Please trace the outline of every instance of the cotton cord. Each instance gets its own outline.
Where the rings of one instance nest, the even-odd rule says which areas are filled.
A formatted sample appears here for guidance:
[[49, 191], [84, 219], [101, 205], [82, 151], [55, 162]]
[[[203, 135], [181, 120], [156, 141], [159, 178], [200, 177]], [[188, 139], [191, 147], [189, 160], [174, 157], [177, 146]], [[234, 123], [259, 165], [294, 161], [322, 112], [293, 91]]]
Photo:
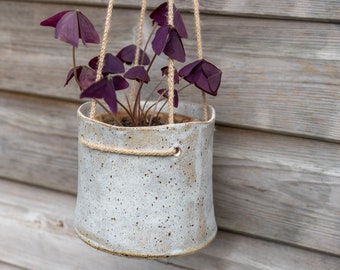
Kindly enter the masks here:
[[147, 1], [145, 0], [143, 0], [142, 3], [140, 14], [140, 18], [139, 23], [138, 32], [136, 44], [136, 50], [135, 55], [134, 64], [136, 67], [139, 63], [140, 50], [142, 42], [143, 34], [143, 29], [145, 14], [146, 13]]
[[[114, 0], [109, 0], [106, 17], [102, 42], [101, 44], [101, 48], [99, 57], [97, 70], [96, 77], [96, 82], [100, 80], [102, 71], [103, 70], [104, 62], [106, 51], [108, 40], [108, 35], [110, 30], [112, 14], [114, 2]], [[96, 112], [96, 100], [92, 100], [91, 108], [90, 113], [90, 118], [94, 119]]]
[[[143, 29], [145, 16], [147, 4], [147, 0], [143, 0], [140, 12], [140, 16], [137, 34], [136, 47], [135, 56], [133, 65], [135, 66], [139, 65], [140, 49], [142, 44], [143, 34]], [[129, 101], [131, 105], [135, 96], [135, 81], [133, 81], [133, 82], [130, 89], [130, 94]]]
[[[194, 9], [195, 27], [196, 34], [197, 52], [197, 56], [200, 61], [201, 59], [202, 61], [203, 57], [202, 41], [201, 32], [200, 16], [199, 7], [199, 0], [193, 0]], [[203, 91], [201, 91], [202, 97], [203, 106], [204, 120], [207, 121], [208, 121], [208, 108], [207, 104], [206, 93]]]
[[94, 143], [87, 141], [82, 135], [80, 138], [82, 144], [91, 149], [107, 152], [121, 154], [125, 155], [146, 156], [174, 156], [179, 153], [179, 149], [178, 148], [174, 148], [167, 150], [139, 150], [127, 149], [99, 144]]
[[[174, 123], [174, 62], [170, 57], [168, 60], [168, 111], [169, 117], [168, 121], [170, 125]], [[174, 10], [173, 5], [174, 7], [174, 1], [172, 0], [168, 0], [168, 25], [173, 28], [174, 22], [173, 24], [174, 16]]]

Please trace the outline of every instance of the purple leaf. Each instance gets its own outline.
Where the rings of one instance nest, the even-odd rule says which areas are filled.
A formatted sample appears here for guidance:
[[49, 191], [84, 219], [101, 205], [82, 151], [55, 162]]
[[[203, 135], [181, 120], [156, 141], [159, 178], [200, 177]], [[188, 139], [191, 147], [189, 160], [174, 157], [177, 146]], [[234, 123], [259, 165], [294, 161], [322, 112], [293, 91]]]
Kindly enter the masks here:
[[[165, 2], [159, 6], [150, 14], [150, 18], [153, 19], [153, 24], [156, 23], [160, 26], [168, 25], [168, 4], [169, 3]], [[174, 4], [174, 26], [177, 30], [181, 38], [187, 38], [188, 36], [183, 20], [180, 13]]]
[[70, 44], [74, 47], [78, 47], [79, 39], [82, 39], [83, 44], [87, 47], [87, 43], [93, 43], [98, 44], [100, 41], [99, 36], [90, 20], [78, 10], [69, 10], [58, 13], [51, 17], [41, 22], [40, 25], [44, 26], [48, 26], [55, 27], [55, 38], [59, 39], [65, 42]]
[[116, 76], [112, 77], [112, 81], [114, 85], [114, 87], [116, 90], [116, 91], [125, 89], [129, 87], [129, 83], [121, 76], [117, 75], [119, 76]]
[[107, 77], [104, 77], [104, 78], [98, 81], [93, 84], [88, 88], [81, 92], [80, 97], [81, 98], [103, 98], [105, 92], [108, 85], [112, 84], [110, 80], [109, 81]]
[[162, 26], [157, 30], [154, 38], [152, 42], [152, 47], [154, 51], [157, 55], [160, 55], [163, 51], [166, 45], [168, 38], [169, 30], [169, 26], [167, 25], [163, 25], [165, 26]]
[[[136, 45], [132, 44], [132, 45], [127, 46], [120, 50], [116, 56], [123, 62], [129, 65], [130, 65], [134, 62], [136, 53]], [[138, 64], [141, 65], [148, 65], [150, 62], [148, 55], [141, 49], [140, 50]]]
[[77, 48], [78, 46], [80, 35], [79, 31], [78, 20], [76, 15], [76, 11], [69, 11], [62, 16], [56, 26], [55, 33], [55, 38], [59, 39], [63, 41], [72, 45], [72, 46]]
[[148, 82], [150, 81], [150, 78], [147, 72], [144, 67], [145, 66], [136, 66], [131, 68], [125, 73], [124, 77], [130, 79], [135, 80], [139, 82], [149, 83]]
[[203, 59], [201, 60], [197, 60], [185, 66], [180, 70], [178, 74], [190, 83], [196, 84], [194, 85], [199, 88], [205, 92], [216, 97], [219, 86], [220, 86], [222, 73], [221, 70], [211, 63]]
[[154, 51], [157, 55], [159, 55], [163, 52], [169, 57], [180, 62], [184, 62], [185, 60], [185, 53], [182, 41], [175, 28], [171, 28], [167, 25], [163, 26], [162, 26], [158, 29], [152, 42], [152, 47]]
[[[102, 70], [102, 74], [104, 75], [111, 74], [123, 73], [125, 70], [124, 66], [120, 59], [117, 57], [109, 53], [106, 53], [104, 59], [104, 65]], [[99, 58], [100, 57], [96, 56], [89, 61], [89, 66], [96, 70], [97, 70], [97, 67]]]
[[[179, 103], [179, 98], [178, 91], [176, 90], [174, 90], [174, 107], [177, 108]], [[168, 94], [168, 90], [164, 89], [161, 89], [157, 91], [158, 94], [168, 99], [169, 98]]]
[[[86, 66], [79, 66], [77, 67], [76, 68], [77, 78], [80, 84], [80, 89], [85, 89], [92, 85], [95, 81], [96, 77], [96, 71]], [[69, 82], [74, 76], [74, 69], [72, 68], [69, 72], [67, 76], [66, 82], [64, 86], [66, 86]]]
[[[174, 83], [177, 84], [179, 83], [179, 76], [177, 71], [175, 68], [174, 73]], [[166, 67], [161, 68], [162, 76], [166, 75], [167, 77], [168, 75], [168, 66], [164, 66]]]
[[185, 62], [185, 53], [183, 45], [181, 39], [176, 30], [177, 29], [171, 29], [170, 31], [168, 40], [166, 45], [164, 49], [164, 53], [169, 57], [180, 62]]
[[153, 11], [150, 15], [150, 17], [153, 21], [153, 24], [156, 23], [161, 26], [166, 25], [167, 23], [168, 4], [167, 2], [166, 2], [164, 2], [154, 10]]
[[178, 33], [181, 38], [188, 38], [188, 35], [186, 30], [185, 25], [181, 16], [180, 12], [176, 9], [176, 12], [174, 14], [174, 26], [176, 29]]
[[112, 78], [107, 76], [91, 85], [90, 87], [86, 89], [80, 94], [80, 98], [103, 98], [106, 103], [107, 103], [111, 111], [115, 114], [117, 114], [118, 109], [117, 102], [116, 91], [121, 89], [116, 89], [115, 86], [117, 85], [122, 88], [124, 78], [117, 78], [115, 77], [120, 77], [122, 76], [117, 76]]
[[188, 76], [191, 72], [202, 60], [197, 60], [193, 62], [186, 65], [180, 69], [178, 73], [180, 77]]
[[86, 66], [83, 66], [79, 75], [78, 79], [82, 89], [86, 89], [94, 83], [96, 79], [96, 71]]
[[[67, 84], [68, 86], [69, 81], [74, 77], [74, 69], [72, 68], [68, 73], [65, 84], [64, 83], [64, 88]], [[81, 66], [77, 66], [76, 69], [77, 76], [79, 79], [79, 75], [82, 67]]]
[[65, 10], [67, 11], [63, 11], [56, 14], [51, 17], [48, 18], [40, 23], [41, 26], [45, 26], [56, 27], [56, 26], [59, 21], [64, 15], [66, 13], [72, 11], [70, 10]]
[[81, 38], [84, 45], [85, 47], [86, 45], [86, 43], [91, 43], [98, 44], [100, 43], [100, 39], [99, 36], [90, 20], [82, 13], [79, 11], [77, 12], [78, 16], [78, 21], [80, 32], [79, 38]]

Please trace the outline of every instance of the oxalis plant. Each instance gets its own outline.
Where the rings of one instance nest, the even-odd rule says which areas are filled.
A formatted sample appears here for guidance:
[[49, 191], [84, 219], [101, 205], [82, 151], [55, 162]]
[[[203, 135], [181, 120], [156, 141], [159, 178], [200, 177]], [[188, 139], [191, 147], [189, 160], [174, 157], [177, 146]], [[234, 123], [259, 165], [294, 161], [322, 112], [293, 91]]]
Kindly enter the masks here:
[[[60, 12], [41, 22], [42, 26], [55, 27], [55, 38], [72, 45], [73, 65], [67, 75], [65, 86], [74, 78], [81, 90], [80, 98], [92, 98], [114, 119], [113, 124], [128, 126], [146, 126], [164, 124], [160, 119], [160, 114], [163, 108], [168, 101], [168, 88], [164, 79], [168, 74], [168, 66], [163, 67], [159, 72], [160, 79], [156, 86], [147, 97], [145, 103], [141, 105], [141, 97], [143, 89], [150, 81], [149, 73], [155, 61], [156, 57], [164, 54], [168, 57], [181, 63], [185, 63], [186, 56], [182, 41], [183, 38], [188, 38], [187, 31], [180, 13], [177, 8], [173, 5], [174, 17], [173, 26], [169, 26], [167, 17], [169, 4], [165, 2], [155, 9], [150, 15], [154, 27], [144, 47], [138, 51], [137, 46], [133, 44], [123, 48], [115, 55], [106, 52], [100, 79], [97, 74], [99, 56], [94, 57], [85, 65], [76, 65], [76, 52], [80, 38], [85, 47], [89, 43], [100, 44], [100, 38], [91, 21], [79, 10], [69, 10]], [[204, 59], [199, 59], [174, 70], [174, 108], [179, 106], [179, 95], [183, 90], [192, 85], [210, 95], [216, 96], [220, 85], [222, 72], [215, 65]], [[132, 99], [125, 93], [125, 104], [118, 99], [116, 91], [133, 88], [135, 93]], [[127, 117], [123, 120], [118, 115], [118, 105], [126, 112]], [[151, 59], [146, 52], [150, 42], [154, 53]], [[157, 99], [153, 102], [148, 101], [157, 94]], [[135, 61], [135, 54], [139, 55], [138, 61]], [[103, 98], [105, 104], [98, 100]]]

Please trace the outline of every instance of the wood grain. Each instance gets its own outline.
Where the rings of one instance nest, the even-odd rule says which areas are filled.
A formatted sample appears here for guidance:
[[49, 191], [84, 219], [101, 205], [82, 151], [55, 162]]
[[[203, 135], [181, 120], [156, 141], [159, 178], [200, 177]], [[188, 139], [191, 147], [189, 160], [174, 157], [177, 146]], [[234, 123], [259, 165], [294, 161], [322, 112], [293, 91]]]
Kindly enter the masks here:
[[70, 192], [75, 192], [77, 180], [77, 135], [76, 112], [78, 105], [71, 102], [66, 103], [61, 101], [49, 99], [38, 99], [21, 95], [11, 95], [2, 93], [0, 99], [0, 175], [9, 178]]
[[322, 250], [340, 255], [340, 221], [339, 217], [340, 193], [340, 145], [338, 144], [271, 134], [260, 132], [218, 127], [215, 135], [216, 143], [214, 161], [214, 191], [216, 211], [220, 228], [242, 232], [246, 232], [252, 235], [279, 239], [292, 243], [300, 243], [304, 246], [317, 249], [321, 244]]
[[84, 270], [91, 269], [117, 269], [163, 269], [167, 270], [186, 269], [199, 269], [252, 270], [256, 269], [287, 270], [295, 269], [304, 270], [317, 270], [322, 269], [337, 270], [340, 263], [340, 258], [316, 253], [288, 246], [224, 232], [220, 232], [214, 242], [207, 248], [196, 254], [183, 257], [160, 260], [139, 260], [114, 256], [90, 248], [76, 237], [73, 227], [73, 210], [75, 206], [75, 200], [73, 196], [8, 181], [0, 180], [0, 221], [1, 225], [0, 236], [0, 260], [26, 269], [35, 270], [45, 269], [56, 270], [80, 269]]
[[27, 267], [26, 269], [24, 268], [13, 265], [8, 264], [0, 261], [0, 269], [5, 270], [27, 270]]
[[[314, 1], [309, 0], [293, 1], [267, 0], [226, 0], [222, 1], [218, 0], [205, 0], [200, 2], [201, 13], [210, 13], [224, 15], [259, 17], [276, 17], [284, 19], [297, 19], [310, 20], [333, 21], [338, 22], [340, 17], [340, 3], [334, 0]], [[107, 1], [101, 0], [57, 0], [56, 2], [63, 4], [86, 5], [106, 6]], [[140, 6], [133, 0], [116, 0], [114, 4], [118, 7], [129, 8], [139, 8]], [[177, 7], [183, 10], [192, 10], [192, 5], [191, 1], [179, 0], [174, 2]], [[156, 0], [148, 0], [148, 8], [154, 8], [164, 1]], [[46, 0], [34, 0], [34, 2], [46, 2]]]
[[[242, 129], [217, 126], [214, 151], [214, 177], [216, 214], [220, 228], [277, 240], [340, 255], [340, 196], [340, 144]], [[77, 107], [76, 103], [27, 96], [17, 94], [0, 92], [0, 176], [6, 178], [43, 186], [71, 193], [76, 193], [77, 173], [77, 125], [75, 112]]]
[[[217, 119], [220, 124], [230, 125], [324, 139], [329, 140], [340, 141], [339, 109], [336, 101], [340, 99], [339, 87], [340, 83], [340, 59], [339, 54], [340, 38], [340, 29], [336, 23], [325, 23], [290, 21], [205, 15], [201, 17], [204, 42], [204, 52], [208, 59], [221, 68], [224, 74], [219, 97], [208, 101], [217, 108]], [[2, 57], [0, 64], [0, 89], [78, 100], [79, 93], [74, 85], [64, 88], [65, 75], [71, 66], [71, 50], [66, 44], [53, 40], [53, 29], [40, 27], [39, 22], [56, 11], [71, 7], [62, 5], [34, 3], [21, 3], [19, 14], [16, 8], [17, 3], [10, 1], [0, 1], [0, 27], [2, 35], [0, 42], [0, 53]], [[135, 10], [120, 9], [115, 12], [113, 23], [113, 36], [119, 36], [121, 42], [110, 43], [110, 50], [117, 51], [119, 47], [130, 43], [134, 40], [135, 24], [138, 19], [138, 14]], [[96, 26], [101, 29], [105, 8], [84, 6], [83, 11], [93, 19]], [[92, 45], [88, 51], [81, 47], [79, 53], [80, 57], [79, 64], [85, 64], [87, 60], [98, 53], [99, 48]], [[200, 102], [200, 95], [189, 90], [183, 94], [182, 99]], [[185, 42], [188, 52], [188, 58], [194, 59], [195, 43], [191, 40]], [[189, 31], [193, 33], [193, 21], [191, 16], [185, 16]], [[161, 67], [166, 63], [160, 60], [155, 66]], [[155, 78], [156, 72], [151, 76]]]

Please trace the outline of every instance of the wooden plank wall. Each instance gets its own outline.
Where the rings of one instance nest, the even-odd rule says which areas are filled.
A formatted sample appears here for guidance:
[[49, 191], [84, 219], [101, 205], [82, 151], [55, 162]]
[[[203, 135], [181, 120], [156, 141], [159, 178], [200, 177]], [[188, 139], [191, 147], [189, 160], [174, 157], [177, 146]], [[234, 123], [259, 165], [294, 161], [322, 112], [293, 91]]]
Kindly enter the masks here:
[[[335, 255], [340, 255], [340, 78], [340, 2], [329, 0], [322, 1], [236, 0], [210, 0], [202, 1], [202, 23], [204, 54], [223, 70], [223, 78], [219, 98], [208, 100], [217, 110], [218, 123], [215, 140], [214, 177], [216, 214], [220, 229], [282, 242]], [[61, 10], [79, 8], [93, 20], [101, 33], [106, 1], [94, 0], [72, 1], [67, 0], [49, 1], [0, 1], [0, 178], [48, 188], [72, 194], [76, 193], [77, 169], [77, 126], [75, 112], [80, 103], [78, 99], [79, 91], [73, 86], [64, 88], [65, 73], [71, 66], [71, 49], [66, 45], [53, 39], [53, 29], [38, 26], [41, 20]], [[112, 36], [119, 36], [119, 42], [110, 41], [109, 49], [116, 53], [119, 48], [133, 42], [138, 18], [136, 0], [117, 0], [113, 18]], [[193, 20], [189, 1], [176, 1], [176, 5], [185, 10], [184, 19], [189, 29], [188, 33], [193, 33]], [[87, 59], [99, 53], [98, 47], [90, 46], [88, 50], [80, 49], [80, 62], [86, 63]], [[190, 59], [195, 57], [195, 43], [189, 39], [185, 44]], [[149, 1], [149, 8], [159, 5], [160, 1]], [[190, 100], [191, 89], [183, 98]], [[200, 101], [198, 96], [193, 101]]]

